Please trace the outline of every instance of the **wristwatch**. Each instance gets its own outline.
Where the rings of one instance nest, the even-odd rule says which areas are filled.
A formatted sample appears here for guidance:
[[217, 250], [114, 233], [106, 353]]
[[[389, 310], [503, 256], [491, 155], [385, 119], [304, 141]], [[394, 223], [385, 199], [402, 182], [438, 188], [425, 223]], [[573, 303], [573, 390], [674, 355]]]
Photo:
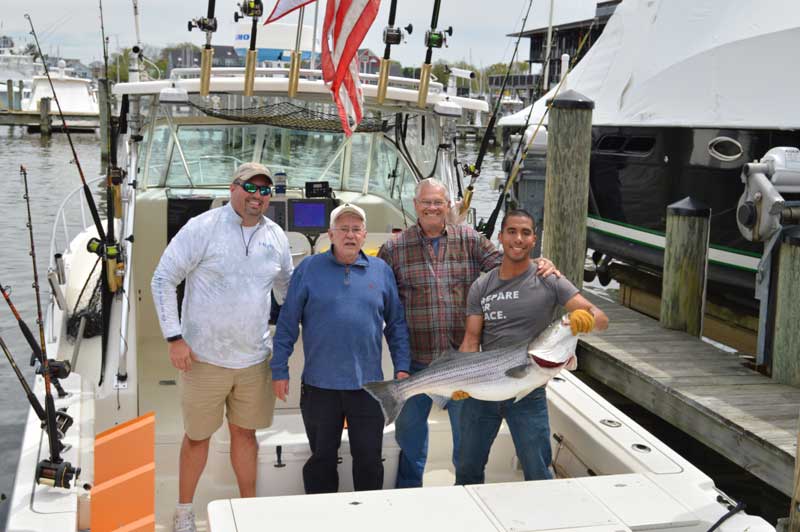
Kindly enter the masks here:
[[178, 334], [176, 335], [165, 338], [168, 343], [176, 342], [175, 341], [183, 339], [182, 335], [180, 334]]

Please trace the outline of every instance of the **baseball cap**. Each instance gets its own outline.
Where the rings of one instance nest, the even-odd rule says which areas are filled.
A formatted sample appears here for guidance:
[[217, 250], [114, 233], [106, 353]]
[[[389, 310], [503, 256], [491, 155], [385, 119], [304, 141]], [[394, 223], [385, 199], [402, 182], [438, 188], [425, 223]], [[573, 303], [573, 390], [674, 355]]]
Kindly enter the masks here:
[[245, 182], [254, 177], [260, 175], [266, 176], [271, 186], [273, 184], [272, 175], [269, 169], [265, 166], [259, 163], [253, 162], [248, 162], [240, 165], [236, 170], [231, 179], [232, 182], [238, 180]]
[[334, 225], [337, 218], [342, 215], [350, 213], [354, 214], [362, 219], [366, 225], [366, 216], [364, 210], [356, 205], [348, 203], [345, 203], [335, 208], [331, 213], [330, 218], [330, 226]]

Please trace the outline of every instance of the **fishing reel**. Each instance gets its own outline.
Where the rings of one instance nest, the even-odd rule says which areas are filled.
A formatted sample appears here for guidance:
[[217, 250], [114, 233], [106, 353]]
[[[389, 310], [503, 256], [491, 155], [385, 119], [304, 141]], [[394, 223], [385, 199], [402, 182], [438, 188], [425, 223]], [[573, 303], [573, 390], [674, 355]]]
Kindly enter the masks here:
[[434, 48], [442, 48], [443, 46], [447, 47], [447, 36], [453, 36], [453, 31], [452, 26], [450, 26], [444, 30], [427, 30], [425, 36], [425, 46], [431, 49]]
[[[66, 379], [71, 373], [71, 365], [69, 361], [64, 360], [64, 361], [52, 359], [48, 359], [48, 367], [51, 379]], [[41, 366], [40, 369], [41, 372]]]
[[119, 255], [119, 246], [115, 243], [111, 244], [107, 244], [95, 237], [87, 242], [86, 248], [89, 252], [108, 259], [116, 259]]
[[59, 464], [46, 459], [39, 462], [37, 466], [35, 478], [37, 484], [58, 488], [69, 489], [73, 479], [77, 480], [81, 472], [81, 468], [75, 468], [68, 462], [59, 462]]
[[[68, 430], [74, 423], [74, 419], [66, 412], [66, 408], [62, 408], [57, 410], [55, 414], [56, 420], [56, 435], [60, 445], [59, 453], [64, 449], [64, 445], [59, 442], [65, 435]], [[40, 427], [45, 430], [47, 429], [47, 421], [43, 420]]]
[[411, 35], [413, 32], [413, 24], [409, 24], [403, 28], [404, 27], [397, 27], [390, 25], [385, 27], [383, 33], [383, 42], [387, 45], [398, 45], [405, 41], [406, 35]]
[[217, 30], [217, 21], [216, 17], [206, 18], [208, 17], [199, 17], [201, 18], [192, 19], [188, 21], [188, 31], [192, 31], [193, 28], [197, 28], [202, 31], [207, 33], [216, 32]]
[[263, 3], [259, 0], [248, 0], [238, 4], [240, 12], [234, 12], [234, 20], [236, 22], [247, 17], [258, 18], [263, 15]]

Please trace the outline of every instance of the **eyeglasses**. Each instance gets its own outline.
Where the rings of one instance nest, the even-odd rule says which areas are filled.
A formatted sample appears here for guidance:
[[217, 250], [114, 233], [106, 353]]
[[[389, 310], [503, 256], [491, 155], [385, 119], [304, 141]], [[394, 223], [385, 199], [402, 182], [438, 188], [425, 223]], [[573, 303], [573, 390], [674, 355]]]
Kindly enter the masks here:
[[363, 233], [365, 229], [364, 227], [350, 227], [344, 226], [346, 227], [339, 227], [333, 228], [337, 231], [343, 234], [347, 234], [352, 233], [356, 235]]
[[439, 208], [446, 206], [446, 201], [440, 200], [416, 200], [419, 204], [426, 208], [435, 207]]
[[247, 192], [251, 194], [257, 191], [259, 192], [261, 196], [267, 196], [271, 195], [272, 190], [271, 186], [267, 185], [258, 185], [248, 182], [237, 182], [237, 184], [243, 188]]

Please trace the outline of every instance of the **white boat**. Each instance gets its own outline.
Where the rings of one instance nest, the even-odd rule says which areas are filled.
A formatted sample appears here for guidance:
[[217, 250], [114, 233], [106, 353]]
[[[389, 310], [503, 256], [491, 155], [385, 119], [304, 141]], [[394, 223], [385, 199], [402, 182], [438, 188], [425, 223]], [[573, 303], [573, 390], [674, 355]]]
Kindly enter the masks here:
[[[53, 98], [53, 89], [55, 90], [62, 113], [70, 115], [85, 115], [85, 119], [81, 118], [67, 120], [67, 126], [72, 130], [93, 130], [98, 127], [99, 109], [97, 94], [91, 80], [72, 76], [64, 60], [59, 60], [57, 68], [50, 73], [50, 80], [44, 75], [34, 76], [31, 81], [30, 97], [22, 100], [22, 110], [27, 111], [39, 111], [41, 98]], [[52, 101], [50, 114], [53, 118], [53, 125], [57, 128], [61, 125], [56, 104]]]
[[[447, 96], [439, 84], [431, 83], [426, 108], [417, 108], [418, 80], [392, 79], [383, 106], [376, 103], [375, 77], [365, 76], [364, 94], [369, 113], [363, 128], [348, 139], [336, 130], [338, 122], [319, 72], [301, 72], [297, 99], [288, 101], [285, 69], [259, 69], [255, 81], [255, 99], [242, 98], [243, 70], [213, 69], [208, 100], [199, 96], [198, 70], [176, 70], [171, 80], [121, 83], [114, 90], [128, 109], [128, 134], [120, 142], [120, 158], [125, 170], [121, 218], [112, 222], [121, 241], [121, 268], [114, 270], [123, 289], [111, 298], [105, 346], [101, 335], [83, 339], [76, 347], [68, 338], [68, 328], [83, 287], [105, 282], [93, 269], [99, 258], [87, 251], [87, 242], [98, 235], [89, 218], [68, 218], [69, 206], [82, 206], [80, 188], [61, 204], [51, 244], [51, 256], [62, 252], [63, 276], [53, 282], [62, 296], [47, 301], [47, 352], [60, 360], [74, 360], [73, 373], [62, 383], [70, 395], [55, 402], [76, 420], [63, 441], [71, 446], [62, 456], [82, 473], [66, 490], [35, 483], [36, 463], [49, 452], [34, 411], [29, 412], [7, 525], [7, 531], [75, 532], [90, 527], [93, 518], [117, 519], [115, 526], [129, 525], [126, 512], [137, 504], [155, 504], [153, 516], [141, 517], [141, 529], [169, 530], [177, 495], [178, 452], [183, 433], [175, 370], [170, 364], [150, 295], [150, 277], [168, 240], [192, 216], [226, 202], [231, 171], [241, 162], [255, 160], [287, 175], [287, 191], [274, 197], [268, 215], [286, 229], [295, 262], [330, 246], [325, 236], [315, 238], [320, 229], [296, 227], [291, 214], [305, 204], [330, 200], [307, 197], [309, 182], [327, 181], [337, 200], [358, 204], [368, 213], [366, 252], [372, 252], [395, 231], [416, 222], [412, 201], [415, 184], [436, 166], [436, 174], [455, 187], [451, 153], [437, 149], [460, 109], [487, 112], [486, 102]], [[398, 452], [391, 425], [385, 430], [385, 491], [350, 493], [347, 441], [342, 442], [341, 494], [303, 496], [301, 467], [309, 452], [298, 407], [299, 379], [292, 379], [288, 403], [278, 403], [273, 427], [259, 431], [258, 498], [237, 501], [237, 486], [229, 464], [229, 438], [224, 427], [212, 437], [208, 462], [195, 499], [199, 529], [226, 532], [285, 528], [351, 530], [581, 530], [601, 532], [640, 530], [705, 531], [727, 515], [719, 531], [775, 530], [761, 518], [745, 514], [715, 488], [711, 479], [568, 373], [550, 383], [548, 393], [557, 481], [523, 482], [507, 429], [503, 428], [490, 457], [487, 486], [455, 487], [450, 457], [450, 427], [442, 412], [432, 415], [430, 452], [424, 488], [393, 491]], [[137, 495], [103, 507], [106, 490], [134, 477], [98, 480], [93, 445], [98, 434], [149, 412], [155, 412], [154, 482], [143, 484]], [[303, 346], [297, 343], [291, 374], [299, 375]], [[384, 347], [384, 374], [388, 374], [388, 354]], [[44, 384], [39, 379], [35, 389], [41, 397]], [[78, 219], [76, 231], [66, 230]], [[129, 455], [115, 457], [121, 464]]]
[[[19, 102], [29, 97], [30, 93], [30, 81], [36, 72], [33, 57], [22, 53], [14, 48], [14, 43], [12, 39], [3, 35], [0, 40], [0, 108], [11, 108], [7, 87], [7, 81], [12, 80], [14, 96]], [[20, 80], [23, 84], [21, 99], [20, 100], [19, 87]]]

